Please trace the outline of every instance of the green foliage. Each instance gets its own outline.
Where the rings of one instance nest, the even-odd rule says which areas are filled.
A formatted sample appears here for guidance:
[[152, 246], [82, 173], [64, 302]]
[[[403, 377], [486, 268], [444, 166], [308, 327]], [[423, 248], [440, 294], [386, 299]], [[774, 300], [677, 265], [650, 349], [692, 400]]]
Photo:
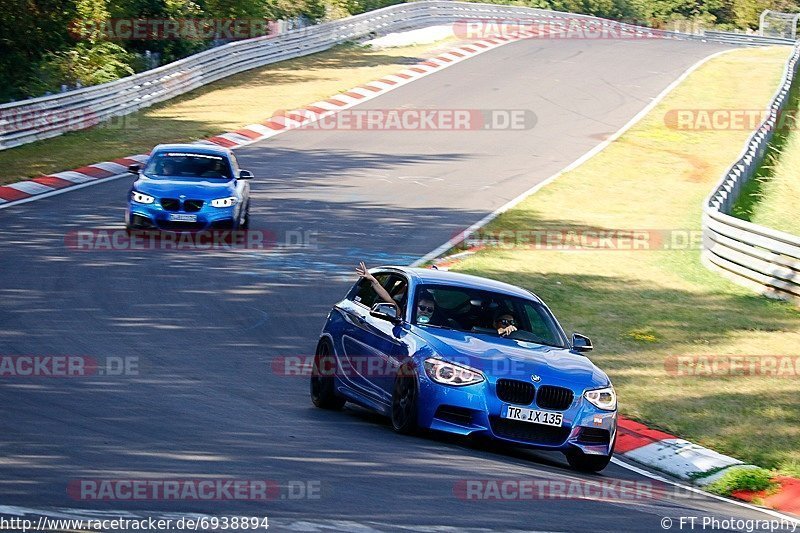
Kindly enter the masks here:
[[733, 492], [741, 490], [755, 491], [768, 490], [774, 488], [775, 484], [771, 481], [772, 475], [768, 470], [757, 468], [739, 468], [733, 467], [719, 479], [706, 487], [708, 491], [725, 496], [730, 496]]
[[778, 472], [783, 475], [792, 477], [800, 479], [800, 460], [788, 460], [781, 464], [778, 468]]
[[[195, 39], [137, 40], [106, 42], [107, 38], [94, 22], [112, 19], [281, 19], [304, 17], [313, 21], [343, 17], [397, 4], [403, 0], [0, 0], [0, 42], [3, 52], [0, 56], [0, 102], [33, 96], [56, 90], [63, 84], [85, 83], [90, 84], [116, 79], [147, 67], [143, 58], [147, 52], [155, 54], [165, 63], [196, 53], [215, 44]], [[784, 11], [800, 11], [797, 0], [494, 0], [499, 4], [510, 4], [588, 14], [664, 27], [685, 22], [720, 25], [725, 28], [757, 28], [759, 13], [766, 8]]]
[[40, 65], [40, 78], [45, 85], [63, 83], [86, 86], [109, 82], [134, 73], [131, 64], [134, 60], [129, 53], [119, 45], [108, 42], [101, 42], [97, 44], [79, 43], [74, 47], [67, 50], [47, 54], [43, 59]]
[[353, 15], [404, 2], [401, 0], [333, 0], [328, 3], [329, 10], [336, 18], [348, 15]]

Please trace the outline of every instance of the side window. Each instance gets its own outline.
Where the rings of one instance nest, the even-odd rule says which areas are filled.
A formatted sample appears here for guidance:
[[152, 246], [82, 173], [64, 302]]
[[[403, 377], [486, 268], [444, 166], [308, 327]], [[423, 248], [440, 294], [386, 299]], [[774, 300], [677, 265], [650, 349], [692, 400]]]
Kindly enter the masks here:
[[408, 299], [408, 290], [407, 292], [408, 285], [407, 280], [402, 276], [396, 274], [392, 274], [388, 278], [386, 282], [382, 284], [388, 293], [401, 309], [404, 314], [405, 312], [406, 306]]
[[[368, 280], [361, 279], [351, 292], [348, 299], [371, 308], [375, 304], [379, 297]], [[390, 274], [379, 274], [375, 276], [380, 284], [384, 285]]]
[[530, 332], [540, 340], [550, 344], [559, 344], [560, 340], [555, 335], [553, 331], [555, 327], [551, 322], [542, 308], [529, 304], [524, 305], [529, 323], [530, 328]]
[[230, 155], [230, 160], [232, 164], [234, 172], [238, 171], [239, 167], [239, 166], [238, 162], [234, 154], [232, 152]]

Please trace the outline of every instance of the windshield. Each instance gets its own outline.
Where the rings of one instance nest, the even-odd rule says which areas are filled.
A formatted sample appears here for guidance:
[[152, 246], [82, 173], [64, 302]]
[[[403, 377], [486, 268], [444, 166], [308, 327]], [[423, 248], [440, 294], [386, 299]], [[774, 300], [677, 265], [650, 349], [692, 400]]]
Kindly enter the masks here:
[[219, 155], [181, 152], [161, 152], [150, 158], [144, 170], [145, 174], [149, 177], [186, 177], [231, 180], [232, 174], [229, 163], [225, 157]]
[[514, 339], [562, 348], [567, 347], [554, 317], [544, 306], [534, 301], [498, 293], [474, 289], [441, 285], [421, 285], [416, 290], [412, 320], [414, 324], [427, 327], [437, 327]]

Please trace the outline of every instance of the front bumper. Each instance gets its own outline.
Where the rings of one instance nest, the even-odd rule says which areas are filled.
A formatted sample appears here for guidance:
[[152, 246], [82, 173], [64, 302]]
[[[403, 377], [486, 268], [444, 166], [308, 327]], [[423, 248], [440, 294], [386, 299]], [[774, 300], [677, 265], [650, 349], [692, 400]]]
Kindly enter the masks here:
[[[442, 385], [430, 380], [423, 371], [420, 377], [419, 425], [426, 428], [464, 435], [482, 435], [516, 444], [562, 452], [577, 448], [587, 455], [609, 455], [612, 451], [617, 425], [617, 412], [601, 410], [587, 401], [580, 391], [573, 389], [574, 399], [566, 410], [543, 409], [534, 403], [527, 405], [505, 402], [497, 398], [495, 383], [487, 380], [475, 385], [460, 387]], [[561, 428], [501, 418], [508, 404], [563, 414], [563, 423]]]
[[[134, 229], [174, 231], [199, 231], [219, 229], [238, 229], [239, 205], [228, 208], [217, 208], [205, 205], [198, 211], [188, 213], [184, 211], [165, 211], [157, 201], [152, 204], [140, 204], [129, 201], [125, 215], [125, 223], [127, 228]], [[196, 215], [196, 221], [170, 221], [170, 214], [187, 215]]]

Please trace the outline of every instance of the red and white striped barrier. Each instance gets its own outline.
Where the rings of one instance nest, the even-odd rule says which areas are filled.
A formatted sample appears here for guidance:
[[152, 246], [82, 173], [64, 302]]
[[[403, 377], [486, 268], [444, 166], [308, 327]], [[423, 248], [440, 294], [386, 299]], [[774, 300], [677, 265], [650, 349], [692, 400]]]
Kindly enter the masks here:
[[[303, 108], [277, 114], [259, 124], [251, 124], [233, 132], [224, 133], [197, 142], [203, 144], [215, 144], [230, 148], [235, 148], [250, 144], [308, 125], [386, 93], [404, 85], [502, 45], [534, 36], [533, 31], [526, 31], [515, 34], [488, 38], [459, 46], [396, 73], [354, 88], [321, 101], [315, 102]], [[0, 187], [0, 209], [69, 190], [119, 178], [127, 175], [127, 165], [144, 163], [148, 156], [144, 154], [131, 156], [106, 162], [97, 163], [76, 169], [19, 182]], [[538, 31], [555, 31], [543, 29]]]

